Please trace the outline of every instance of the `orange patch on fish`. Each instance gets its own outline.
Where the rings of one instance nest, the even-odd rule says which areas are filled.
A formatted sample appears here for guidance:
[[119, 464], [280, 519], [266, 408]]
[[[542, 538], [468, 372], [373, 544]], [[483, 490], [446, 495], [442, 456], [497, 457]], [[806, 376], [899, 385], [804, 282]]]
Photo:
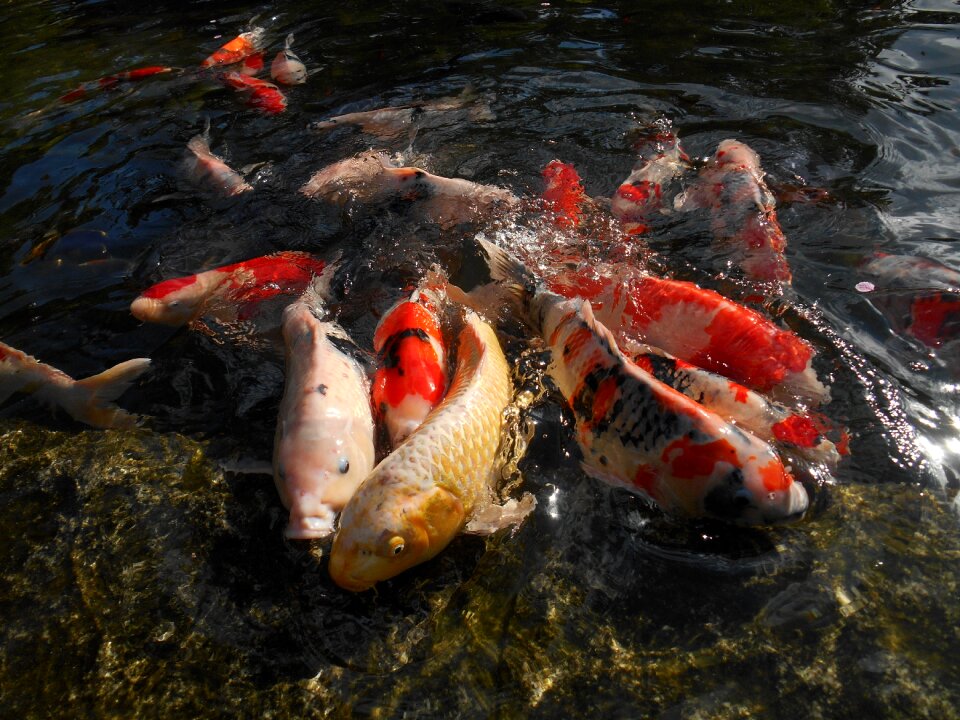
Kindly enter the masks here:
[[736, 449], [730, 442], [722, 438], [706, 443], [697, 443], [685, 436], [669, 444], [664, 450], [661, 456], [662, 461], [671, 466], [671, 473], [678, 478], [689, 479], [701, 477], [707, 477], [712, 474], [717, 463], [724, 462], [735, 468], [740, 465]]
[[760, 469], [759, 472], [765, 489], [771, 492], [786, 490], [794, 481], [793, 477], [788, 473], [782, 463], [779, 459], [773, 459]]

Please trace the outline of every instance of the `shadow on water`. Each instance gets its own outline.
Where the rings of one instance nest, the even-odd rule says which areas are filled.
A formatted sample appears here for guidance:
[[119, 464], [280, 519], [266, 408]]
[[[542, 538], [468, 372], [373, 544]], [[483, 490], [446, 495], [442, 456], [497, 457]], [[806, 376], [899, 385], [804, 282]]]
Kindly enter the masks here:
[[[0, 700], [10, 716], [321, 717], [958, 717], [959, 537], [955, 510], [960, 456], [956, 369], [947, 346], [928, 347], [902, 332], [888, 305], [855, 289], [875, 251], [920, 256], [960, 269], [956, 240], [957, 71], [952, 60], [960, 14], [947, 2], [779, 3], [466, 3], [248, 4], [159, 2], [146, 16], [121, 2], [20, 3], [0, 9], [0, 38], [10, 54], [0, 121], [0, 339], [80, 378], [132, 357], [151, 357], [152, 373], [119, 401], [146, 421], [134, 431], [90, 431], [29, 397], [14, 397], [0, 410], [0, 530], [9, 550], [0, 562]], [[286, 516], [270, 476], [224, 471], [221, 463], [269, 460], [283, 380], [278, 305], [265, 305], [252, 322], [176, 329], [141, 324], [128, 314], [131, 299], [155, 282], [282, 250], [305, 250], [340, 262], [329, 305], [362, 346], [369, 347], [377, 316], [431, 263], [468, 278], [477, 273], [471, 242], [484, 223], [443, 229], [414, 217], [407, 206], [327, 208], [296, 191], [318, 168], [373, 146], [432, 171], [538, 195], [542, 168], [555, 157], [575, 164], [591, 197], [609, 197], [633, 166], [636, 129], [657, 118], [668, 118], [696, 165], [729, 136], [756, 148], [771, 185], [796, 191], [778, 206], [795, 283], [787, 296], [755, 306], [817, 347], [816, 369], [833, 387], [826, 415], [851, 431], [850, 453], [833, 477], [802, 476], [814, 506], [796, 525], [749, 530], [665, 517], [642, 500], [584, 476], [567, 414], [549, 392], [528, 410], [535, 437], [520, 465], [522, 488], [537, 495], [538, 509], [522, 527], [484, 539], [463, 535], [436, 558], [363, 594], [340, 591], [326, 572], [327, 545], [284, 540]], [[259, 116], [219, 83], [189, 70], [255, 16], [270, 31], [270, 55], [289, 31], [306, 66], [321, 70], [289, 93], [287, 113]], [[748, 293], [712, 240], [706, 214], [667, 212], [644, 238], [653, 268], [741, 299]], [[481, 119], [440, 120], [381, 139], [349, 127], [318, 134], [307, 126], [330, 115], [457, 95], [467, 88], [491, 106]], [[179, 168], [186, 144], [210, 119], [212, 150], [246, 173], [255, 192], [219, 201], [183, 181]], [[93, 91], [71, 104], [57, 98], [110, 73], [158, 62], [186, 70], [139, 84]], [[521, 330], [504, 324], [503, 340], [518, 368], [531, 359]], [[804, 201], [804, 190], [826, 190], [823, 202]]]

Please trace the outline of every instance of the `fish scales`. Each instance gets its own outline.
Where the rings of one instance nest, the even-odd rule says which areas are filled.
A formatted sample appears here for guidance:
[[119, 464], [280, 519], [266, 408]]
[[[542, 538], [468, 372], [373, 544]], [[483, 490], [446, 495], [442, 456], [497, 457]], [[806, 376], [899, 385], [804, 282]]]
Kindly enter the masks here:
[[511, 399], [510, 371], [493, 328], [469, 311], [458, 341], [456, 369], [446, 396], [415, 432], [375, 468], [343, 510], [330, 557], [330, 574], [340, 586], [356, 592], [435, 556], [461, 530], [473, 512], [491, 496], [495, 464], [502, 428], [502, 414]]

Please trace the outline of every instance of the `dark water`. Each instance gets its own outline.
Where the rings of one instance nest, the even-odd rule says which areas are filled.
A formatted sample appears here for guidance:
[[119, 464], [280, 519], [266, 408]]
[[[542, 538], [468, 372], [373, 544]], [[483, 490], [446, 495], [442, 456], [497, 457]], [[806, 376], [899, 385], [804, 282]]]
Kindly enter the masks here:
[[[358, 3], [336, 11], [331, 4], [153, 3], [145, 16], [128, 3], [23, 2], [0, 9], [0, 36], [8, 55], [0, 114], [0, 339], [80, 378], [132, 357], [151, 357], [155, 368], [120, 404], [149, 418], [134, 433], [91, 431], [23, 396], [2, 406], [0, 484], [2, 499], [0, 702], [4, 716], [605, 717], [960, 717], [960, 537], [957, 525], [960, 417], [956, 334], [931, 347], [907, 332], [903, 313], [928, 284], [923, 273], [905, 285], [866, 275], [862, 264], [876, 252], [923, 257], [960, 270], [960, 89], [960, 9], [952, 2], [782, 3], [733, 1], [692, 3]], [[211, 324], [207, 332], [142, 325], [128, 313], [130, 300], [151, 283], [283, 249], [346, 253], [335, 310], [362, 343], [392, 293], [433, 261], [458, 270], [464, 246], [479, 229], [444, 231], [391, 209], [339, 217], [295, 193], [312, 171], [373, 144], [443, 175], [502, 185], [523, 196], [541, 192], [540, 169], [554, 157], [575, 164], [592, 196], [610, 196], [633, 166], [632, 133], [661, 117], [670, 120], [691, 157], [707, 157], [729, 136], [756, 149], [772, 185], [825, 188], [829, 202], [782, 202], [778, 209], [794, 277], [793, 291], [764, 309], [817, 346], [817, 372], [832, 383], [834, 400], [823, 411], [852, 432], [851, 454], [816, 492], [812, 512], [797, 526], [749, 531], [663, 518], [637, 499], [583, 477], [555, 399], [541, 400], [528, 415], [540, 423], [520, 471], [540, 507], [516, 533], [460, 538], [436, 559], [357, 597], [330, 582], [320, 548], [282, 540], [283, 511], [270, 477], [223, 472], [218, 463], [238, 455], [268, 460], [283, 381], [282, 360], [271, 335]], [[288, 112], [271, 118], [243, 106], [233, 92], [186, 71], [59, 104], [56, 98], [85, 81], [141, 65], [194, 66], [254, 16], [268, 28], [272, 51], [290, 31], [301, 59], [318, 73], [290, 92]], [[493, 118], [438, 123], [385, 141], [345, 128], [321, 136], [306, 125], [337, 113], [455, 95], [467, 87], [490, 101]], [[648, 238], [667, 273], [736, 295], [701, 217], [670, 216]], [[178, 168], [185, 145], [210, 119], [213, 149], [236, 167], [259, 164], [248, 176], [256, 191], [230, 201], [215, 200], [182, 183]]]

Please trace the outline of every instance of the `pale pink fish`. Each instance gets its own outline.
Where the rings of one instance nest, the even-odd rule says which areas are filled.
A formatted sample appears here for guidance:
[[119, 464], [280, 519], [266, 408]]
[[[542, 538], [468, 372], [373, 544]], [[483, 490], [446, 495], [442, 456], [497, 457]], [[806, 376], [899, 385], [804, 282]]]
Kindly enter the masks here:
[[282, 327], [286, 350], [285, 387], [279, 410], [274, 449], [274, 477], [282, 501], [290, 514], [285, 536], [295, 539], [324, 538], [333, 533], [335, 518], [373, 468], [375, 460], [374, 432], [367, 372], [358, 359], [362, 354], [339, 325], [325, 318], [326, 312], [318, 288], [311, 286], [303, 296], [284, 310]]
[[209, 188], [218, 195], [225, 197], [230, 197], [247, 192], [253, 189], [238, 172], [234, 170], [222, 159], [211, 152], [209, 144], [209, 122], [204, 133], [194, 137], [188, 142], [187, 147], [188, 152], [182, 164], [185, 175], [197, 185]]
[[496, 186], [479, 184], [463, 179], [437, 176], [415, 167], [398, 167], [383, 153], [371, 150], [330, 165], [315, 173], [299, 191], [306, 196], [341, 206], [352, 204], [382, 204], [394, 200], [409, 202], [412, 211], [420, 217], [445, 225], [475, 221], [495, 211], [513, 208], [519, 203], [517, 197], [507, 190]]
[[44, 400], [63, 409], [76, 420], [98, 428], [129, 428], [136, 425], [139, 418], [117, 406], [112, 402], [126, 391], [150, 366], [150, 359], [139, 358], [123, 362], [99, 374], [80, 380], [76, 380], [56, 368], [46, 364], [8, 345], [0, 343], [0, 403], [16, 392], [32, 393]]
[[308, 75], [306, 68], [300, 59], [291, 49], [294, 38], [294, 34], [289, 34], [286, 38], [284, 47], [275, 57], [271, 65], [271, 76], [275, 81], [285, 85], [291, 85], [302, 84], [306, 82]]

